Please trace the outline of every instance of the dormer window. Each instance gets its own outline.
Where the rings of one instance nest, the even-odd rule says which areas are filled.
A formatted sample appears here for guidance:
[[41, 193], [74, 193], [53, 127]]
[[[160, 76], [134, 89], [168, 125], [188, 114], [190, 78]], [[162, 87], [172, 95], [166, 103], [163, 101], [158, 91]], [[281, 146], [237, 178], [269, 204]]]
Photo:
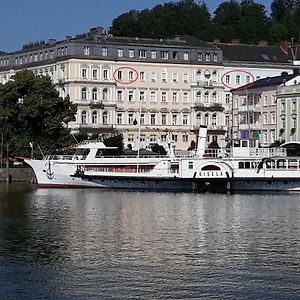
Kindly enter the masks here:
[[89, 55], [90, 54], [90, 50], [89, 46], [85, 46], [84, 49], [84, 55]]

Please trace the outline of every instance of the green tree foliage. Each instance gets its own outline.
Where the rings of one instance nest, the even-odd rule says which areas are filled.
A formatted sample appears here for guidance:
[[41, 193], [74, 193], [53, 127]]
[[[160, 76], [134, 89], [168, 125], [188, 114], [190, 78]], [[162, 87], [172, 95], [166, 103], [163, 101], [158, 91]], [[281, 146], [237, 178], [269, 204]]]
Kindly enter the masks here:
[[210, 34], [210, 14], [205, 3], [197, 3], [193, 0], [182, 0], [176, 3], [172, 2], [156, 6], [150, 10], [146, 9], [139, 12], [135, 10], [121, 15], [113, 20], [110, 30], [111, 34], [122, 36], [135, 36], [139, 37], [164, 38], [171, 37], [175, 35], [182, 35], [187, 34], [196, 36], [203, 39]]
[[44, 151], [53, 152], [57, 149], [65, 146], [73, 142], [69, 129], [65, 128], [67, 123], [75, 119], [76, 106], [72, 104], [67, 96], [65, 99], [61, 98], [48, 77], [35, 77], [31, 71], [20, 71], [8, 83], [0, 85], [0, 132], [4, 132], [5, 140], [9, 145], [10, 152], [16, 155], [23, 156], [28, 156], [30, 152], [29, 142], [33, 142], [36, 146], [38, 143]]
[[300, 0], [272, 0], [271, 5], [271, 17], [267, 16], [265, 6], [252, 0], [230, 0], [222, 2], [216, 9], [211, 17], [205, 3], [192, 0], [182, 0], [177, 2], [171, 2], [156, 6], [152, 9], [146, 9], [141, 11], [133, 10], [123, 14], [113, 20], [110, 33], [120, 36], [131, 36], [157, 38], [170, 38], [176, 35], [191, 35], [196, 37], [205, 41], [211, 41], [213, 37], [218, 37], [223, 42], [230, 42], [231, 39], [240, 39], [242, 43], [255, 43], [260, 40], [266, 40], [272, 43], [277, 44], [283, 40], [290, 41], [293, 37], [295, 42], [300, 42], [299, 29], [299, 14]]

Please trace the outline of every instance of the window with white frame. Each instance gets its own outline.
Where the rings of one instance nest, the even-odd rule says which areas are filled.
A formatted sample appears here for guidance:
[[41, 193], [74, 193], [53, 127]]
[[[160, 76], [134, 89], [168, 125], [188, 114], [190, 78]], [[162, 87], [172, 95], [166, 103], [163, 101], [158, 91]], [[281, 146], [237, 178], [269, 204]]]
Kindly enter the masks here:
[[139, 58], [146, 58], [146, 50], [139, 50]]
[[227, 114], [225, 117], [225, 126], [230, 126], [230, 118]]
[[161, 94], [161, 102], [167, 102], [167, 92], [166, 91], [162, 91]]
[[117, 74], [117, 78], [118, 80], [122, 80], [123, 78], [123, 72], [120, 70], [118, 70]]
[[162, 134], [160, 137], [161, 142], [166, 142], [167, 140], [167, 135], [166, 134]]
[[156, 92], [155, 91], [151, 91], [150, 94], [150, 101], [152, 102], [156, 102]]
[[81, 89], [81, 98], [82, 100], [86, 100], [87, 98], [87, 90], [85, 87]]
[[205, 92], [204, 95], [204, 102], [207, 103], [209, 102], [209, 92]]
[[167, 60], [168, 58], [169, 52], [167, 51], [160, 51], [160, 58], [163, 59]]
[[156, 114], [152, 113], [151, 115], [150, 113], [150, 124], [152, 125], [156, 125]]
[[104, 100], [108, 100], [108, 89], [106, 88], [105, 87], [102, 91], [102, 99]]
[[156, 72], [152, 72], [151, 75], [151, 80], [152, 82], [156, 82], [157, 80], [157, 73]]
[[134, 80], [134, 72], [133, 71], [129, 71], [128, 73], [128, 77], [130, 81]]
[[103, 112], [102, 117], [102, 123], [104, 124], [108, 124], [109, 123], [108, 120], [108, 112]]
[[216, 62], [218, 61], [218, 55], [217, 54], [213, 54], [213, 61]]
[[248, 74], [246, 77], [246, 84], [249, 84], [251, 80], [251, 78]]
[[196, 121], [197, 125], [202, 125], [201, 121], [202, 122], [201, 112], [200, 114], [199, 112], [196, 116]]
[[117, 117], [116, 122], [118, 124], [122, 124], [123, 122], [123, 114], [121, 113], [117, 113]]
[[276, 122], [276, 112], [271, 112], [271, 124], [275, 124]]
[[167, 125], [167, 114], [163, 113], [162, 115], [161, 113], [161, 125]]
[[176, 134], [172, 134], [172, 140], [173, 142], [177, 142], [178, 140], [178, 135]]
[[108, 49], [106, 48], [102, 48], [102, 56], [107, 56], [108, 54]]
[[129, 58], [134, 58], [134, 49], [129, 49]]
[[217, 124], [217, 118], [216, 114], [213, 114], [211, 118], [211, 124], [212, 126], [216, 126]]
[[202, 61], [202, 53], [198, 53], [197, 56], [198, 61]]
[[230, 75], [226, 75], [225, 78], [225, 83], [228, 84], [230, 83]]
[[145, 113], [141, 113], [140, 116], [139, 120], [140, 118], [140, 125], [145, 125]]
[[162, 76], [161, 79], [162, 77], [162, 82], [167, 82], [167, 72], [162, 72]]
[[263, 115], [263, 124], [268, 124], [268, 115], [269, 114], [265, 113]]
[[140, 137], [140, 142], [145, 142], [146, 141], [146, 137], [145, 134], [141, 134]]
[[172, 76], [172, 80], [173, 82], [177, 82], [178, 80], [178, 73], [173, 73]]
[[297, 104], [295, 99], [293, 99], [292, 104], [292, 110], [294, 113], [297, 109]]
[[104, 80], [108, 80], [109, 78], [109, 71], [107, 69], [103, 69], [103, 78]]
[[217, 92], [213, 92], [212, 95], [212, 102], [215, 103], [217, 102]]
[[263, 105], [266, 106], [268, 105], [268, 96], [266, 95], [265, 94], [264, 99]]
[[98, 122], [98, 115], [97, 111], [93, 111], [92, 114], [92, 124], [97, 124]]
[[188, 115], [186, 114], [185, 113], [182, 117], [182, 124], [184, 125], [188, 125]]
[[139, 100], [143, 102], [145, 101], [145, 91], [140, 91], [139, 94]]
[[183, 57], [183, 58], [186, 62], [189, 58], [189, 53], [188, 52], [184, 52]]
[[240, 82], [241, 76], [240, 75], [236, 75], [236, 84], [240, 84]]
[[122, 100], [123, 102], [123, 91], [122, 90], [118, 90], [117, 93], [117, 101], [121, 102]]
[[92, 93], [92, 100], [98, 100], [98, 92], [97, 88], [93, 88]]
[[152, 50], [151, 53], [151, 59], [156, 59], [157, 55], [156, 51]]
[[134, 114], [132, 113], [128, 113], [128, 123], [129, 125], [133, 125], [134, 121]]
[[119, 57], [123, 57], [123, 49], [117, 49], [117, 56]]
[[140, 80], [141, 81], [145, 81], [145, 72], [143, 71], [141, 71], [139, 76]]
[[172, 125], [177, 125], [178, 119], [178, 115], [176, 114], [172, 114]]
[[196, 96], [196, 102], [199, 103], [201, 102], [201, 92], [199, 91], [197, 91]]
[[207, 53], [205, 55], [205, 61], [209, 62], [210, 60], [210, 55], [211, 54]]
[[128, 102], [130, 102], [134, 101], [134, 91], [130, 91], [132, 90], [128, 91]]
[[188, 134], [183, 134], [182, 137], [182, 142], [187, 143], [189, 141], [188, 136]]
[[90, 54], [90, 50], [89, 46], [84, 46], [84, 52], [83, 50], [84, 54], [85, 55], [89, 55]]
[[285, 101], [281, 101], [281, 111], [284, 112], [285, 112]]
[[130, 142], [134, 142], [134, 135], [132, 134], [128, 134], [127, 141]]
[[151, 134], [149, 138], [149, 142], [153, 142], [151, 143], [156, 142], [156, 135], [152, 134]]
[[275, 130], [271, 130], [270, 133], [271, 143], [274, 143], [276, 138], [276, 135]]
[[82, 78], [87, 79], [87, 72], [88, 72], [87, 68], [82, 68], [81, 73]]
[[177, 103], [178, 99], [178, 93], [177, 92], [173, 92], [172, 95], [172, 103]]
[[189, 81], [189, 74], [188, 73], [184, 73], [183, 76], [183, 81], [184, 83], [188, 83]]
[[207, 112], [204, 116], [204, 125], [207, 125], [208, 127], [209, 123], [209, 116]]
[[93, 79], [98, 79], [98, 69], [93, 69], [92, 71], [92, 75]]
[[230, 95], [231, 94], [227, 93], [225, 95], [225, 103], [228, 104], [230, 103]]
[[81, 123], [83, 124], [87, 124], [87, 112], [86, 111], [82, 111], [81, 114]]
[[189, 92], [183, 92], [183, 99], [182, 99], [184, 103], [190, 102], [189, 101]]

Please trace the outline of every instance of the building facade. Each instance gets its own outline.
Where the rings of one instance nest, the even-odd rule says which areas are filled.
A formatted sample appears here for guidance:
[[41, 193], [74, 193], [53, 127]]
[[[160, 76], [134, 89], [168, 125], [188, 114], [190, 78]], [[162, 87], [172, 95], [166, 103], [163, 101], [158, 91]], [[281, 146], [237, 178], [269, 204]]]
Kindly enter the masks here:
[[[226, 85], [226, 75], [233, 75], [237, 86], [248, 80], [237, 73], [227, 73], [238, 68], [242, 68], [264, 77], [268, 74], [275, 75], [285, 69], [290, 69], [290, 64], [278, 46], [271, 62], [263, 62], [257, 58], [248, 58], [247, 62], [233, 52], [232, 48], [204, 42], [189, 36], [178, 36], [173, 39], [152, 39], [117, 37], [106, 34], [100, 26], [85, 34], [69, 37], [62, 41], [51, 40], [24, 45], [22, 50], [11, 53], [0, 53], [0, 83], [6, 83], [18, 70], [27, 69], [32, 70], [37, 76], [49, 76], [62, 97], [69, 95], [72, 102], [78, 105], [76, 121], [69, 124], [73, 132], [82, 132], [90, 134], [104, 134], [119, 131], [123, 133], [125, 144], [131, 144], [134, 148], [155, 143], [165, 145], [170, 137], [175, 143], [177, 148], [186, 150], [196, 138], [197, 130], [200, 124], [208, 125], [208, 142], [217, 141], [220, 145], [224, 144], [225, 135], [231, 125], [232, 97], [230, 90]], [[222, 59], [226, 52], [226, 60]]]

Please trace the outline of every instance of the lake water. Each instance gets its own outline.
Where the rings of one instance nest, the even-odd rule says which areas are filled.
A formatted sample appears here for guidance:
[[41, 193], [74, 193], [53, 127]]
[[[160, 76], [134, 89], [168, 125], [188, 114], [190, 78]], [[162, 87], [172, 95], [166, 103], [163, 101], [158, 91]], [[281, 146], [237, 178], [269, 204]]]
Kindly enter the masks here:
[[300, 299], [300, 195], [233, 195], [135, 192], [70, 189], [37, 189], [29, 185], [11, 184], [0, 184], [0, 299]]

